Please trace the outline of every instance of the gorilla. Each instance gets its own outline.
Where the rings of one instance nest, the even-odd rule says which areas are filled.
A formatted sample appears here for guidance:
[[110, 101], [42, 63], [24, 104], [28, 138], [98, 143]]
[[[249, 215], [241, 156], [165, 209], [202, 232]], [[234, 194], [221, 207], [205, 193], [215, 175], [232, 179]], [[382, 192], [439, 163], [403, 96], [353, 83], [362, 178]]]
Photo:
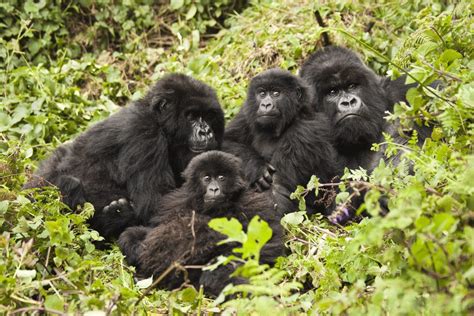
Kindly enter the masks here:
[[[324, 113], [315, 113], [311, 107], [311, 94], [307, 85], [299, 78], [286, 71], [279, 69], [270, 69], [258, 75], [251, 80], [246, 101], [240, 111], [226, 128], [224, 136], [223, 150], [239, 157], [244, 161], [245, 179], [260, 192], [271, 188], [280, 214], [293, 211], [298, 207], [289, 199], [290, 193], [294, 191], [298, 185], [306, 185], [312, 175], [317, 175], [322, 183], [329, 182], [336, 176], [341, 173], [337, 158], [337, 152], [333, 146], [329, 120]], [[321, 203], [316, 203], [316, 197], [307, 197], [307, 204], [310, 211], [321, 211]]]
[[[44, 161], [32, 178], [24, 187], [29, 188], [56, 185], [63, 195], [63, 201], [72, 209], [87, 201], [93, 204], [96, 211], [90, 222], [92, 228], [96, 230], [107, 240], [115, 238], [127, 227], [147, 222], [164, 194], [182, 184], [181, 173], [192, 158], [201, 152], [220, 148], [224, 131], [224, 115], [214, 90], [202, 82], [182, 74], [170, 74], [158, 81], [143, 98], [93, 126], [75, 139], [72, 143], [66, 144], [54, 151], [50, 158]], [[133, 203], [133, 209], [129, 204]]]
[[[313, 104], [316, 111], [324, 113], [330, 118], [333, 133], [335, 137], [335, 145], [343, 165], [351, 169], [363, 168], [371, 172], [378, 164], [381, 159], [385, 159], [383, 151], [377, 152], [371, 151], [372, 144], [383, 142], [383, 132], [390, 134], [397, 143], [406, 144], [412, 135], [405, 136], [399, 134], [400, 125], [387, 122], [384, 118], [386, 111], [391, 111], [395, 102], [406, 101], [405, 95], [409, 88], [416, 86], [416, 84], [404, 85], [405, 77], [392, 81], [388, 78], [379, 77], [363, 63], [355, 53], [345, 48], [333, 46], [328, 46], [311, 55], [303, 64], [300, 71], [300, 75], [314, 90], [315, 96]], [[431, 128], [415, 126], [418, 136], [419, 146], [431, 134]], [[342, 216], [338, 222], [344, 222], [350, 215], [346, 212], [346, 216]], [[392, 163], [398, 164], [400, 157], [392, 158]], [[359, 207], [356, 202], [355, 208]]]
[[245, 228], [253, 217], [258, 215], [269, 224], [273, 232], [271, 240], [263, 247], [260, 259], [262, 263], [273, 263], [278, 256], [283, 255], [284, 250], [283, 237], [283, 230], [279, 223], [279, 218], [274, 211], [274, 205], [268, 192], [258, 193], [248, 189], [243, 177], [241, 161], [233, 155], [218, 151], [208, 151], [193, 158], [183, 173], [185, 181], [182, 187], [162, 197], [158, 206], [159, 210], [150, 222], [150, 227], [141, 226], [129, 227], [119, 237], [118, 244], [126, 258], [127, 263], [136, 267], [137, 277], [158, 277], [175, 262], [183, 266], [195, 266], [184, 274], [182, 269], [171, 273], [160, 282], [160, 287], [167, 289], [178, 288], [187, 279], [197, 288], [202, 284], [206, 293], [217, 296], [226, 284], [246, 282], [242, 279], [229, 277], [235, 268], [230, 265], [222, 266], [213, 271], [203, 271], [196, 266], [206, 265], [220, 255], [230, 255], [236, 243], [216, 245], [226, 237], [208, 227], [208, 223], [212, 218], [225, 217], [236, 217]]

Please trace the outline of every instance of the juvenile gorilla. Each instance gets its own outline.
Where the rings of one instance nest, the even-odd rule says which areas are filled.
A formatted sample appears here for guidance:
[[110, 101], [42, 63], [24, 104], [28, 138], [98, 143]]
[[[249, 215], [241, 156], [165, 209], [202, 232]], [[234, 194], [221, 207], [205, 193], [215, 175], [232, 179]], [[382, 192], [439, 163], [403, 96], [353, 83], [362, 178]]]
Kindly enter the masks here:
[[[126, 227], [147, 222], [163, 195], [181, 184], [180, 174], [192, 157], [207, 150], [219, 148], [222, 141], [224, 126], [224, 115], [213, 89], [201, 82], [182, 74], [171, 74], [162, 79], [148, 92], [146, 96], [103, 121], [98, 123], [76, 138], [72, 143], [61, 146], [41, 166], [30, 182], [25, 185], [26, 188], [56, 185], [63, 195], [65, 203], [73, 209], [78, 205], [86, 201], [91, 202], [96, 210], [90, 225], [107, 239], [116, 238]], [[133, 201], [133, 208], [128, 205], [128, 201]]]
[[[271, 187], [280, 213], [287, 213], [297, 209], [296, 204], [289, 199], [290, 193], [294, 191], [298, 185], [306, 185], [312, 175], [318, 176], [321, 182], [328, 182], [340, 173], [336, 152], [333, 147], [329, 121], [323, 113], [315, 113], [311, 108], [311, 96], [305, 83], [299, 78], [286, 71], [278, 69], [271, 69], [260, 74], [251, 80], [246, 101], [239, 113], [227, 127], [224, 136], [223, 150], [234, 154], [243, 160], [246, 179], [259, 190], [265, 190]], [[307, 203], [312, 211], [315, 202], [308, 199]]]
[[[230, 154], [217, 151], [209, 151], [194, 158], [184, 172], [185, 183], [182, 187], [164, 196], [159, 206], [159, 211], [150, 223], [155, 227], [136, 226], [128, 228], [119, 238], [118, 243], [129, 265], [135, 265], [138, 277], [160, 276], [174, 261], [182, 265], [205, 265], [221, 254], [229, 255], [235, 245], [229, 244], [217, 246], [217, 242], [223, 240], [224, 236], [208, 227], [208, 222], [213, 218], [220, 217], [237, 218], [245, 228], [254, 216], [258, 215], [269, 224], [273, 231], [272, 239], [262, 248], [261, 262], [272, 263], [279, 256], [283, 254], [284, 248], [282, 239], [283, 233], [279, 220], [274, 211], [274, 206], [268, 194], [252, 192], [246, 188], [239, 159]], [[213, 271], [204, 271], [195, 268], [188, 271], [188, 279], [197, 288], [202, 284], [206, 293], [217, 296], [224, 286], [230, 282], [236, 283], [245, 282], [241, 279], [229, 278], [234, 268], [228, 264]], [[185, 280], [182, 271], [178, 270], [170, 274], [159, 284], [162, 288], [173, 289], [179, 287]]]
[[[388, 78], [379, 77], [363, 63], [355, 53], [342, 47], [329, 46], [322, 49], [313, 54], [303, 65], [299, 74], [315, 91], [314, 106], [316, 110], [327, 114], [331, 121], [333, 134], [335, 135], [336, 147], [344, 166], [353, 169], [362, 167], [370, 172], [376, 167], [382, 158], [389, 159], [384, 156], [383, 151], [375, 152], [370, 150], [372, 144], [383, 142], [383, 132], [390, 134], [397, 143], [405, 144], [411, 136], [405, 137], [398, 132], [400, 125], [387, 122], [384, 118], [386, 111], [391, 111], [395, 102], [406, 101], [405, 96], [409, 88], [416, 85], [404, 85], [404, 77], [392, 81]], [[430, 127], [421, 127], [415, 126], [414, 128], [417, 132], [420, 146], [431, 131]], [[336, 222], [345, 222], [353, 210], [346, 210], [341, 217], [336, 218]], [[393, 164], [398, 164], [400, 156], [391, 159]], [[355, 210], [362, 201], [353, 201]]]

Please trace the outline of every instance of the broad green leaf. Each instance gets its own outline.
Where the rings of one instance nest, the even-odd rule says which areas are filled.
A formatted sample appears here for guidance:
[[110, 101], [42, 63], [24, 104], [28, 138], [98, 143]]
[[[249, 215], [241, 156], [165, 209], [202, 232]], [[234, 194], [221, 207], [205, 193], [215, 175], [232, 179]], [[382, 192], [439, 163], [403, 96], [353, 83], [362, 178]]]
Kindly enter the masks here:
[[184, 6], [184, 0], [170, 0], [170, 9], [173, 10], [177, 10]]
[[210, 220], [208, 224], [211, 228], [228, 237], [224, 242], [235, 241], [242, 243], [245, 242], [246, 236], [242, 229], [243, 229], [242, 225], [237, 219], [233, 218], [228, 219], [226, 218], [215, 218]]
[[63, 298], [55, 294], [51, 294], [51, 295], [46, 296], [44, 303], [44, 304], [46, 308], [54, 311], [58, 311], [60, 312], [64, 310], [64, 303]]
[[282, 223], [292, 225], [297, 225], [301, 224], [304, 220], [306, 212], [305, 211], [301, 211], [299, 212], [294, 212], [286, 214], [282, 219]]

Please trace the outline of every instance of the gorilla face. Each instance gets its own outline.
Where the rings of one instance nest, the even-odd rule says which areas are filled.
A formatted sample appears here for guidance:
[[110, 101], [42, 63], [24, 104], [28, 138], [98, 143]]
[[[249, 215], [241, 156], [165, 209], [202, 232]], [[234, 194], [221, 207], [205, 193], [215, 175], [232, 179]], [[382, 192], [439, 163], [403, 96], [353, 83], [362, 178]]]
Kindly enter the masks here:
[[363, 64], [361, 60], [352, 51], [339, 47], [327, 47], [315, 53], [302, 67], [301, 76], [315, 88], [316, 97], [314, 105], [317, 111], [324, 112], [329, 116], [332, 122], [338, 148], [342, 150], [351, 150], [355, 148], [370, 147], [372, 143], [378, 142], [385, 123], [383, 116], [389, 105], [386, 95], [381, 86], [381, 82], [377, 76]]
[[270, 69], [256, 76], [251, 81], [244, 109], [247, 120], [251, 126], [261, 131], [270, 133], [277, 138], [289, 126], [298, 115], [309, 110], [306, 105], [309, 98], [306, 87], [303, 82], [289, 72], [278, 69]]
[[203, 213], [209, 213], [216, 209], [223, 210], [233, 202], [237, 200], [242, 192], [246, 187], [243, 177], [240, 160], [234, 156], [229, 154], [217, 151], [209, 151], [199, 155], [192, 159], [183, 174], [186, 180], [184, 186], [188, 187], [188, 192], [195, 195], [188, 198], [193, 202], [195, 208]]
[[224, 129], [224, 125], [223, 112], [219, 104], [214, 91], [200, 82], [190, 77], [174, 73], [173, 77], [168, 76], [163, 79], [151, 90], [150, 95], [152, 108], [158, 115], [157, 119], [160, 125], [164, 127], [165, 132], [168, 137], [172, 137], [173, 141], [170, 145], [174, 147], [185, 147], [194, 154], [218, 148], [221, 142]]

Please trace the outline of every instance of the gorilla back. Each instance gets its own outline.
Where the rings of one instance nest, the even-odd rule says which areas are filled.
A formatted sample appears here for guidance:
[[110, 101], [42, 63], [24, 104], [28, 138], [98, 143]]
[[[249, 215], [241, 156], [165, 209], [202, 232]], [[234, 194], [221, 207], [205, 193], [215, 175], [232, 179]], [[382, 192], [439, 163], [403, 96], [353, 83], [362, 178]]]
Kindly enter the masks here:
[[[86, 200], [94, 205], [96, 212], [91, 221], [91, 226], [107, 238], [115, 237], [128, 226], [147, 222], [163, 194], [183, 183], [180, 174], [192, 157], [203, 151], [219, 148], [222, 141], [224, 126], [224, 115], [213, 89], [201, 82], [181, 74], [170, 74], [159, 81], [149, 91], [146, 96], [103, 121], [98, 123], [76, 138], [72, 143], [61, 146], [44, 162], [25, 188], [38, 187], [52, 184], [58, 186], [64, 197], [64, 202], [73, 209]], [[125, 204], [128, 199], [134, 204], [132, 208]]]

